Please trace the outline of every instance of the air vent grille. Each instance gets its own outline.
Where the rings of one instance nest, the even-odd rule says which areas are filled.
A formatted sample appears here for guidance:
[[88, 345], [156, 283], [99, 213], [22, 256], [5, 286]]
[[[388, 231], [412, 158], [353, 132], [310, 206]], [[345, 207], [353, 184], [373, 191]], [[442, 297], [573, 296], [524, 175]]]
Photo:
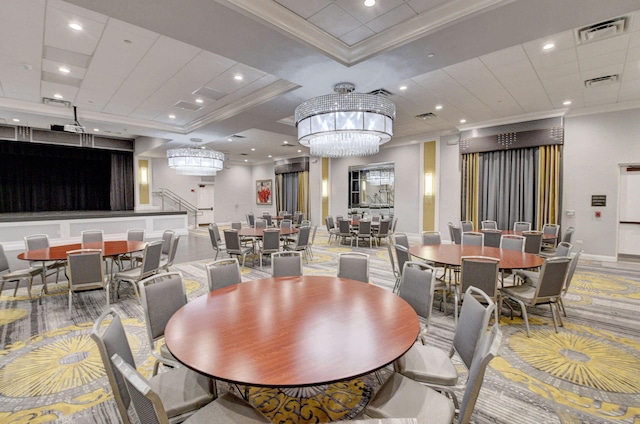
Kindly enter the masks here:
[[414, 116], [419, 119], [426, 120], [433, 119], [437, 117], [437, 115], [433, 113], [432, 114], [431, 112], [422, 114]]
[[609, 75], [590, 79], [584, 81], [585, 87], [598, 87], [611, 84], [618, 82], [619, 78], [618, 73], [613, 75]]
[[376, 95], [380, 95], [388, 97], [393, 95], [393, 93], [385, 89], [381, 88], [379, 89], [377, 89], [370, 92], [368, 94]]
[[180, 101], [173, 105], [179, 108], [192, 111], [196, 111], [202, 108], [204, 106], [184, 101]]
[[71, 103], [69, 101], [52, 98], [43, 97], [42, 101], [43, 101], [44, 104], [61, 107], [65, 107], [69, 108], [71, 107]]
[[233, 138], [240, 139], [244, 139], [247, 137], [245, 136], [235, 134], [228, 137]]
[[580, 43], [587, 43], [622, 34], [629, 28], [629, 18], [625, 16], [609, 20], [581, 28], [577, 30], [577, 38]]

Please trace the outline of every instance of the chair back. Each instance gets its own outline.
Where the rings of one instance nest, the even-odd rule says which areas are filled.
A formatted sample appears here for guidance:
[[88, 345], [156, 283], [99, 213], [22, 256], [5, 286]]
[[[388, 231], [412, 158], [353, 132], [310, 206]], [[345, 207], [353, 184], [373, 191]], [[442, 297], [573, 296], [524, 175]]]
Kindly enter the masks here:
[[286, 252], [277, 252], [271, 254], [272, 273], [272, 277], [303, 276], [302, 252], [298, 251], [288, 251]]
[[267, 221], [264, 219], [256, 219], [255, 221], [254, 219], [254, 224], [255, 228], [267, 228]]
[[150, 345], [153, 346], [156, 341], [164, 337], [164, 333], [166, 325], [170, 318], [183, 306], [187, 304], [187, 297], [183, 282], [182, 275], [178, 272], [169, 272], [152, 276], [144, 279], [138, 282], [138, 288], [141, 295], [141, 301], [143, 308]]
[[548, 223], [543, 225], [542, 233], [543, 231], [544, 235], [553, 235], [557, 239], [559, 232], [560, 226], [557, 224], [548, 224]]
[[[458, 354], [467, 368], [469, 369], [478, 344], [482, 336], [486, 331], [489, 320], [496, 306], [492, 299], [480, 289], [471, 286], [465, 292], [458, 323], [453, 341], [453, 348]], [[482, 299], [481, 303], [478, 299]]]
[[501, 344], [502, 334], [498, 324], [494, 324], [489, 332], [483, 335], [470, 367], [468, 378], [460, 408], [457, 422], [460, 424], [465, 424], [469, 423], [484, 379], [486, 368], [493, 358], [497, 356]]
[[284, 219], [281, 221], [280, 228], [293, 228], [293, 221], [290, 219]]
[[464, 293], [468, 288], [472, 286], [481, 290], [495, 302], [497, 300], [498, 292], [499, 259], [490, 257], [480, 256], [461, 256], [460, 292]]
[[395, 277], [398, 278], [400, 277], [400, 272], [396, 266], [394, 258], [394, 254], [393, 252], [394, 248], [391, 243], [388, 243], [387, 246], [388, 254], [390, 261], [392, 270]]
[[458, 227], [449, 222], [448, 225], [450, 233], [451, 243], [456, 244], [461, 244], [461, 231], [460, 227]]
[[542, 244], [543, 232], [537, 231], [523, 231], [522, 234], [525, 238], [524, 253], [539, 254], [541, 250]]
[[563, 296], [568, 290], [570, 285], [577, 266], [580, 257], [583, 251], [581, 248], [574, 256], [571, 260], [567, 274], [566, 279], [566, 281], [563, 290]]
[[85, 230], [81, 232], [81, 243], [85, 244], [86, 243], [102, 243], [103, 241], [103, 230]]
[[230, 285], [241, 283], [241, 272], [239, 263], [237, 258], [232, 258], [228, 259], [223, 259], [204, 265], [207, 273], [209, 291], [212, 291], [226, 287]]
[[460, 228], [463, 233], [466, 232], [473, 232], [474, 230], [474, 226], [472, 221], [461, 221], [460, 226]]
[[497, 230], [497, 222], [493, 220], [484, 220], [482, 221], [481, 222], [481, 229], [485, 230], [483, 229]]
[[133, 367], [126, 363], [118, 354], [114, 354], [111, 360], [114, 371], [124, 383], [125, 388], [130, 395], [131, 402], [136, 415], [141, 423], [150, 424], [169, 424], [169, 419], [160, 397], [153, 390], [146, 379]]
[[345, 278], [369, 283], [369, 256], [370, 255], [358, 252], [347, 252], [338, 254], [338, 267], [337, 276], [340, 278]]
[[3, 248], [2, 244], [0, 244], [0, 273], [10, 270], [9, 263]]
[[[112, 307], [103, 312], [96, 321], [92, 329], [91, 336], [98, 348], [120, 415], [121, 420], [126, 424], [130, 423], [128, 411], [131, 401], [123, 376], [116, 370], [110, 358], [116, 353], [125, 362], [135, 369], [135, 361], [127, 339], [125, 331], [119, 316]], [[104, 324], [110, 318], [112, 318], [108, 324]]]
[[285, 213], [283, 216], [283, 220], [288, 220], [292, 221], [293, 219], [293, 215], [288, 213]]
[[395, 233], [396, 231], [398, 219], [397, 217], [393, 217], [393, 221], [391, 227], [391, 233]]
[[72, 291], [78, 291], [105, 287], [102, 249], [79, 249], [67, 252], [67, 271], [69, 283], [69, 289]]
[[44, 234], [35, 234], [37, 235], [32, 235], [24, 237], [25, 245], [25, 250], [28, 251], [47, 248], [50, 247], [48, 235]]
[[311, 240], [309, 244], [309, 246], [313, 246], [313, 243], [314, 245], [317, 229], [317, 225], [312, 227]]
[[180, 237], [179, 235], [175, 235], [172, 239], [169, 252], [167, 258], [166, 262], [162, 264], [162, 269], [167, 270], [169, 269], [169, 267], [173, 266], [177, 252], [178, 245]]
[[484, 246], [484, 233], [470, 231], [462, 233], [462, 238], [461, 243], [462, 245], [477, 246]]
[[215, 224], [210, 224], [208, 228], [209, 235], [210, 239], [213, 249], [217, 252], [220, 248], [217, 235], [214, 228]]
[[164, 242], [160, 240], [146, 244], [145, 249], [144, 248], [142, 264], [140, 268], [141, 272], [139, 279], [143, 279], [155, 273], [159, 269], [163, 246]]
[[300, 224], [300, 227], [311, 227], [311, 221], [309, 220], [302, 220]]
[[231, 223], [231, 229], [240, 230], [242, 229], [242, 223], [239, 221], [234, 221], [232, 222]]
[[378, 223], [381, 221], [381, 216], [377, 214], [376, 215], [372, 215], [371, 220], [371, 222]]
[[570, 256], [571, 251], [573, 246], [569, 243], [565, 242], [560, 242], [558, 245], [554, 254], [554, 256]]
[[410, 261], [410, 255], [408, 251], [408, 248], [404, 247], [405, 246], [395, 244], [396, 257], [398, 262], [398, 269], [401, 275], [403, 271], [405, 263]]
[[227, 229], [223, 230], [227, 252], [233, 253], [241, 250], [240, 238], [237, 229]]
[[345, 220], [340, 220], [338, 221], [339, 227], [339, 232], [341, 236], [350, 237], [351, 233], [349, 221]]
[[362, 237], [363, 236], [370, 236], [371, 234], [371, 221], [362, 219], [364, 220], [359, 221], [358, 231], [358, 235]]
[[308, 246], [311, 227], [300, 227], [298, 231], [298, 236], [296, 242], [296, 248], [299, 249], [303, 248]]
[[277, 213], [279, 214], [277, 215], [282, 217], [288, 214], [288, 211], [280, 211]]
[[127, 232], [127, 241], [144, 241], [145, 231], [144, 229], [129, 229]]
[[413, 307], [417, 314], [425, 320], [426, 327], [428, 327], [432, 310], [435, 284], [435, 277], [436, 273], [434, 268], [424, 263], [418, 262], [406, 261], [403, 268], [401, 282], [398, 289], [398, 295]]
[[263, 233], [262, 251], [266, 253], [271, 253], [275, 251], [279, 251], [280, 245], [280, 231], [277, 227], [272, 229], [265, 229]]
[[266, 222], [267, 227], [269, 227], [273, 226], [272, 221], [272, 217], [269, 213], [269, 215], [263, 215], [263, 218]]
[[396, 233], [392, 236], [393, 242], [396, 246], [401, 246], [406, 248], [407, 249], [409, 248], [409, 244], [408, 237], [406, 233]]
[[247, 214], [247, 220], [248, 224], [250, 227], [254, 227], [255, 225], [255, 215], [251, 212]]
[[482, 231], [484, 235], [484, 246], [490, 247], [494, 247], [499, 248], [501, 243], [502, 235], [502, 231], [495, 229], [486, 229]]
[[536, 289], [536, 300], [532, 303], [534, 304], [540, 301], [544, 301], [551, 298], [560, 296], [565, 284], [565, 282], [568, 272], [571, 259], [567, 257], [553, 257], [545, 260], [542, 266]]
[[514, 222], [514, 224], [513, 231], [517, 232], [530, 231], [531, 229], [531, 223], [529, 222]]
[[441, 244], [441, 236], [439, 232], [435, 231], [424, 231], [421, 233], [422, 245], [437, 245]]
[[378, 228], [377, 237], [385, 237], [389, 235], [391, 221], [388, 219], [382, 219], [379, 223]]
[[575, 233], [575, 228], [573, 227], [569, 227], [565, 232], [565, 233], [562, 240], [564, 242], [571, 243], [573, 235], [574, 231]]
[[165, 256], [169, 254], [170, 249], [173, 237], [174, 237], [175, 233], [173, 230], [166, 230], [163, 232], [162, 239], [162, 245], [161, 254]]
[[325, 216], [325, 221], [326, 229], [329, 234], [334, 227], [333, 224], [333, 220], [331, 216], [327, 216], [326, 218]]
[[503, 235], [501, 239], [500, 248], [503, 249], [514, 250], [523, 252], [524, 250], [525, 240], [524, 236], [514, 235]]

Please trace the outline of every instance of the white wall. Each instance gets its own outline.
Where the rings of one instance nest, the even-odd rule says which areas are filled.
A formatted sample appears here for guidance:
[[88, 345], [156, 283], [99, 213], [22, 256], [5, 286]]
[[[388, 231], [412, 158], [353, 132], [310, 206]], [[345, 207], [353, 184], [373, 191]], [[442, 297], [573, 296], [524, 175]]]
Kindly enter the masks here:
[[[158, 191], [162, 188], [167, 188], [193, 205], [197, 205], [197, 191], [198, 185], [201, 181], [201, 177], [197, 176], [187, 176], [178, 174], [175, 170], [169, 168], [168, 163], [166, 158], [158, 159], [151, 159], [151, 189], [152, 193]], [[151, 202], [154, 206], [159, 206], [161, 201], [158, 197], [152, 195]], [[168, 209], [169, 204], [164, 207]]]
[[443, 140], [438, 140], [438, 149], [437, 168], [438, 172], [436, 193], [435, 193], [438, 211], [436, 226], [436, 231], [440, 231], [443, 240], [450, 240], [447, 222], [459, 223], [460, 219], [461, 197], [460, 193], [461, 181], [459, 144], [449, 145]]
[[219, 223], [227, 223], [233, 221], [246, 221], [246, 214], [250, 211], [255, 211], [256, 206], [254, 193], [255, 187], [255, 181], [252, 167], [239, 165], [231, 165], [229, 169], [225, 169], [217, 173], [215, 180], [215, 212], [214, 210], [215, 221]]

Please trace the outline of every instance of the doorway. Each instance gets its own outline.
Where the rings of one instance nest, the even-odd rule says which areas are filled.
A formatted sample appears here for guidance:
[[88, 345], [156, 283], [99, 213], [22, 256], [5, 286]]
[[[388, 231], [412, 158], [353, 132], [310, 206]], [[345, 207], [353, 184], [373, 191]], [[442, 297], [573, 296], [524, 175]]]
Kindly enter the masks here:
[[210, 184], [199, 184], [199, 187], [197, 195], [197, 206], [199, 214], [197, 221], [199, 227], [202, 226], [207, 226], [212, 223], [214, 223], [214, 185]]
[[640, 164], [620, 165], [619, 203], [618, 207], [619, 213], [618, 236], [618, 261], [627, 261], [640, 262], [640, 196], [637, 194], [640, 193]]

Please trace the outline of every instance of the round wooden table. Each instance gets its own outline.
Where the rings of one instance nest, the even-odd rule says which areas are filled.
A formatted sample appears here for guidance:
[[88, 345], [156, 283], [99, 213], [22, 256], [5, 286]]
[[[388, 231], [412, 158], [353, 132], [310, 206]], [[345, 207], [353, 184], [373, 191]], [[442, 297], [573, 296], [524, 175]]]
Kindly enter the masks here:
[[[244, 227], [237, 231], [240, 237], [247, 237], [262, 238], [264, 233], [265, 228], [260, 228]], [[280, 229], [280, 235], [283, 236], [298, 233], [298, 229], [292, 228], [285, 228], [269, 227], [269, 229]]]
[[84, 249], [101, 249], [104, 257], [112, 257], [128, 253], [144, 250], [147, 243], [140, 241], [105, 241], [101, 243], [79, 243], [54, 246], [47, 248], [28, 251], [19, 254], [17, 259], [33, 261], [45, 261], [66, 260], [67, 256], [66, 252], [73, 250]]
[[499, 259], [499, 269], [503, 270], [512, 269], [526, 269], [539, 267], [543, 264], [544, 259], [537, 255], [511, 250], [492, 247], [451, 244], [442, 244], [438, 245], [424, 245], [412, 246], [408, 249], [410, 254], [424, 260], [455, 266], [461, 266], [461, 257], [466, 256], [484, 256], [493, 257]]
[[316, 385], [349, 379], [372, 372], [390, 363], [405, 353], [415, 341], [419, 330], [419, 323], [416, 313], [408, 303], [391, 292], [373, 285], [351, 280], [328, 276], [292, 277], [269, 278], [244, 282], [211, 292], [190, 302], [173, 315], [165, 328], [165, 343], [173, 355], [183, 364], [194, 370], [211, 377], [229, 382], [256, 386], [287, 387]]

